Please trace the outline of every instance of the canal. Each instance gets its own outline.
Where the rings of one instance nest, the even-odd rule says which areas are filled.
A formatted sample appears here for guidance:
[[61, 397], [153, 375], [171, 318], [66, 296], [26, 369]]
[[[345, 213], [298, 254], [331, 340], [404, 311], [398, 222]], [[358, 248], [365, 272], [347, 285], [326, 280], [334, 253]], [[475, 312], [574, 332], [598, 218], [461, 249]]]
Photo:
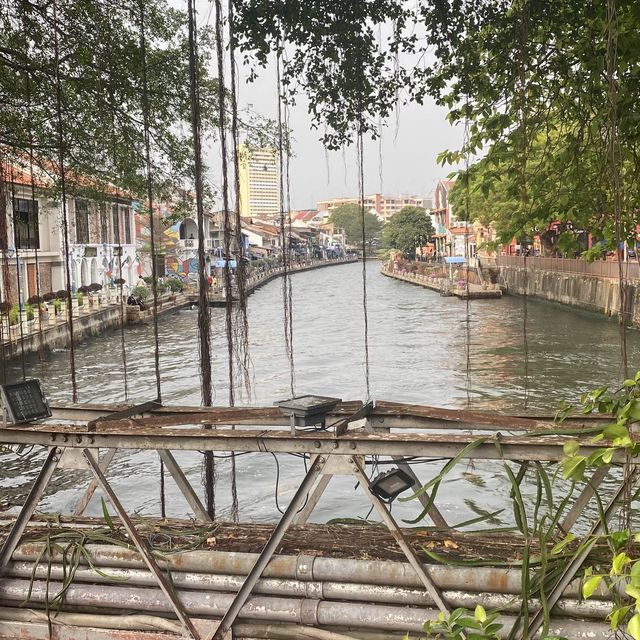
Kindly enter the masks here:
[[[615, 384], [621, 377], [619, 328], [616, 320], [548, 303], [529, 300], [525, 310], [522, 298], [508, 296], [495, 300], [466, 302], [379, 275], [379, 262], [367, 262], [371, 398], [458, 408], [470, 407], [505, 412], [524, 412], [526, 393], [529, 411], [553, 412], [561, 400], [576, 401], [580, 394], [602, 384]], [[361, 264], [348, 264], [293, 275], [295, 378], [296, 394], [311, 393], [336, 396], [346, 400], [365, 399]], [[289, 371], [284, 344], [281, 281], [276, 279], [249, 297], [250, 347], [253, 378], [252, 398], [242, 398], [243, 404], [266, 405], [289, 396]], [[250, 453], [237, 458], [241, 520], [271, 521], [292, 495], [304, 470], [302, 458]], [[200, 404], [196, 310], [186, 309], [160, 319], [162, 385], [164, 404]], [[472, 467], [460, 464], [443, 484], [438, 504], [452, 523], [506, 507], [509, 491], [501, 465], [477, 463]], [[124, 400], [120, 332], [114, 330], [78, 345], [76, 352], [80, 402], [119, 402]], [[158, 458], [151, 452], [122, 452], [115, 457], [109, 475], [127, 507], [142, 514], [158, 514]], [[126, 328], [127, 369], [130, 399], [138, 402], [154, 398], [153, 334], [151, 325]], [[36, 450], [20, 457], [0, 452], [0, 497], [20, 504], [37, 470], [42, 454]], [[342, 517], [367, 517], [368, 503], [354, 491], [354, 480], [334, 478], [313, 519], [319, 521]], [[34, 356], [27, 361], [27, 375], [41, 378], [49, 399], [70, 401], [70, 377], [67, 351], [51, 353], [42, 366]], [[216, 404], [227, 404], [224, 309], [212, 309], [213, 372]], [[53, 487], [42, 502], [42, 509], [70, 513], [79, 497], [77, 471], [57, 473]], [[218, 459], [217, 501], [220, 518], [230, 517], [229, 459]], [[195, 487], [200, 485], [201, 455], [184, 453], [176, 455]], [[188, 508], [171, 481], [167, 481], [168, 515], [189, 516]], [[634, 371], [640, 363], [640, 334], [628, 331], [630, 367]], [[425, 481], [434, 475], [443, 463], [439, 461], [415, 467]], [[404, 517], [417, 514], [417, 503], [394, 504], [394, 512]], [[488, 523], [492, 526], [509, 525], [512, 521], [510, 507]], [[524, 318], [527, 314], [528, 385], [525, 380]], [[97, 516], [102, 508], [95, 498], [87, 512]], [[21, 376], [19, 361], [10, 365], [13, 377]]]

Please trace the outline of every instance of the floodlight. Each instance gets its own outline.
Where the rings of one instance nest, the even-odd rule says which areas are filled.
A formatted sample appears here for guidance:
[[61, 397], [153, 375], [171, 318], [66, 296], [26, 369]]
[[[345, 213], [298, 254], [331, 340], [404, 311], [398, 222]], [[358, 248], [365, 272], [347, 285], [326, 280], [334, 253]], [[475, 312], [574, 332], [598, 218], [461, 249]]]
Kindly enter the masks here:
[[29, 379], [22, 382], [0, 385], [0, 399], [3, 409], [5, 420], [12, 424], [26, 423], [51, 416], [51, 412], [40, 385], [40, 381], [36, 379]]
[[412, 487], [414, 483], [414, 479], [407, 473], [400, 469], [396, 468], [380, 474], [369, 484], [369, 491], [385, 502], [391, 502], [401, 493]]
[[324, 428], [326, 417], [342, 400], [337, 398], [309, 395], [303, 395], [275, 403], [285, 415], [290, 416], [292, 435], [296, 435], [296, 427], [310, 427], [319, 425], [319, 428]]

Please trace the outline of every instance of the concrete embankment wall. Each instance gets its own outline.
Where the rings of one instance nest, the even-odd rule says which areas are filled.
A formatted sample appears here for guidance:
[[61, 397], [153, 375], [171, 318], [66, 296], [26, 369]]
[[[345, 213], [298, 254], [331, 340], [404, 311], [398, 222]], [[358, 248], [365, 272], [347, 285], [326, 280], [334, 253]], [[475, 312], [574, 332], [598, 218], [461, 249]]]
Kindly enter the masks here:
[[[508, 266], [495, 267], [498, 271], [498, 281], [504, 293], [529, 296], [540, 299], [559, 303], [611, 316], [618, 316], [620, 309], [620, 286], [618, 280], [587, 275]], [[638, 299], [639, 289], [634, 281], [625, 281], [625, 316], [628, 323], [640, 328], [640, 300]]]
[[[28, 322], [21, 335], [17, 326], [11, 328], [8, 340], [6, 335], [2, 335], [1, 357], [6, 360], [17, 358], [30, 353], [37, 353], [41, 347], [46, 350], [66, 348], [69, 344], [69, 333], [67, 323], [58, 316], [58, 321], [52, 324], [44, 320], [41, 333], [37, 321]], [[74, 344], [89, 337], [96, 336], [111, 328], [119, 328], [124, 318], [125, 324], [135, 324], [152, 321], [151, 309], [141, 313], [138, 307], [124, 306], [122, 318], [120, 305], [113, 300], [108, 306], [91, 309], [88, 313], [83, 309], [73, 320]], [[158, 317], [197, 302], [197, 293], [184, 293], [175, 295], [164, 295], [159, 298]], [[272, 280], [282, 275], [282, 269], [275, 268], [251, 278], [247, 285], [248, 294]], [[289, 273], [294, 273], [357, 261], [348, 259], [312, 262], [292, 267]], [[215, 306], [225, 306], [225, 301], [223, 295], [210, 295], [210, 305]]]

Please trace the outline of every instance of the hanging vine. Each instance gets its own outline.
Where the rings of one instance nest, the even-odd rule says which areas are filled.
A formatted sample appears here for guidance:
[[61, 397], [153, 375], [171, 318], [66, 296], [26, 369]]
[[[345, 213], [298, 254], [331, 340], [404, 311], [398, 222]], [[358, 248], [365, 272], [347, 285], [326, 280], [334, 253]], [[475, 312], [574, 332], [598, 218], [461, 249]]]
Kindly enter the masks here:
[[57, 6], [56, 0], [52, 1], [53, 20], [53, 35], [55, 63], [54, 71], [55, 79], [56, 114], [58, 153], [58, 168], [60, 185], [62, 208], [63, 249], [64, 253], [67, 312], [67, 323], [72, 391], [72, 402], [77, 403], [78, 399], [77, 381], [75, 359], [74, 331], [71, 286], [69, 232], [67, 205], [67, 197], [65, 167], [65, 142], [63, 118], [63, 101], [60, 71], [60, 59]]
[[[280, 208], [279, 219], [280, 242], [282, 250], [282, 284], [283, 324], [285, 344], [285, 351], [289, 366], [289, 383], [291, 394], [295, 396], [294, 385], [295, 378], [292, 323], [292, 303], [290, 269], [291, 247], [290, 211], [285, 215], [285, 205], [289, 211], [288, 192], [288, 141], [285, 141], [284, 100], [281, 76], [281, 53], [279, 49], [276, 54], [277, 121], [278, 125], [279, 194]], [[287, 214], [289, 223], [287, 228]]]

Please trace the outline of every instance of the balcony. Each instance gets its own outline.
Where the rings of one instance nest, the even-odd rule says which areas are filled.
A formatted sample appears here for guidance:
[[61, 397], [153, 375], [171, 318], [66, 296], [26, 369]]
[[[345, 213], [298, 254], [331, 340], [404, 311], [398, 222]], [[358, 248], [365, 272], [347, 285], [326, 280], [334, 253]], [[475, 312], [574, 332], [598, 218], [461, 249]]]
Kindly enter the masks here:
[[199, 245], [198, 239], [193, 238], [188, 238], [186, 239], [180, 239], [177, 243], [177, 247], [179, 251], [189, 252], [190, 251], [197, 252]]

